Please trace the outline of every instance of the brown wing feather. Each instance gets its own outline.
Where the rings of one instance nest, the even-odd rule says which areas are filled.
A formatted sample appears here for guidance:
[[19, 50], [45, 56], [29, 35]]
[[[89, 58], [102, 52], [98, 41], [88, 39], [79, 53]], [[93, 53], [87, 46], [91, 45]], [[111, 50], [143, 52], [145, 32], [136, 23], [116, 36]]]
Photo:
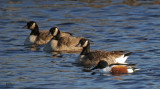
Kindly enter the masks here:
[[61, 37], [67, 37], [72, 36], [72, 33], [68, 32], [61, 32]]
[[110, 51], [112, 52], [104, 51], [91, 51], [90, 53], [86, 54], [84, 60], [82, 60], [82, 64], [85, 66], [90, 67], [97, 65], [100, 60], [104, 60], [108, 62], [110, 64], [116, 63], [115, 59], [118, 57], [122, 56], [124, 53], [123, 51]]
[[47, 30], [42, 30], [41, 32], [40, 30], [40, 35], [38, 36], [36, 44], [41, 45], [48, 43], [48, 42], [54, 37], [50, 35], [49, 37], [48, 35], [49, 31]]
[[72, 33], [68, 32], [62, 32], [62, 34], [67, 34], [71, 36], [74, 35]]
[[70, 46], [74, 46], [75, 47], [79, 42], [82, 37], [62, 37], [59, 39], [58, 46], [62, 46], [65, 45], [69, 47]]

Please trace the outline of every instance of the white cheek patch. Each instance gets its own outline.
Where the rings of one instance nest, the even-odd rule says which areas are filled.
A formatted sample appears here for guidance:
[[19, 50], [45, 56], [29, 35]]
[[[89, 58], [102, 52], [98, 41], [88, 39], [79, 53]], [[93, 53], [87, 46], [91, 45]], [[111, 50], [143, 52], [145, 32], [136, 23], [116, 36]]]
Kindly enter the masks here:
[[55, 28], [55, 32], [54, 32], [53, 36], [56, 36], [58, 33], [58, 28]]
[[84, 43], [83, 47], [86, 47], [88, 44], [88, 40]]
[[33, 24], [30, 28], [30, 29], [34, 29], [36, 24], [34, 22]]
[[81, 55], [80, 57], [82, 60], [85, 56], [86, 55]]

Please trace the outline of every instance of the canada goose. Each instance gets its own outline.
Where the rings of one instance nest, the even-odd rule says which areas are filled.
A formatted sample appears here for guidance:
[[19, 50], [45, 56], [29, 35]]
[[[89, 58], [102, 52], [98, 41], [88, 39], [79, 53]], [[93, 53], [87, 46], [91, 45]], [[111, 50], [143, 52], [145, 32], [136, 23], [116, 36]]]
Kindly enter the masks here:
[[[22, 28], [30, 29], [31, 31], [30, 35], [28, 36], [24, 42], [24, 45], [34, 45], [32, 44], [39, 45], [43, 45], [49, 42], [53, 37], [54, 36], [48, 36], [49, 31], [47, 30], [43, 30], [39, 31], [39, 28], [36, 22], [35, 21], [31, 21], [27, 22], [27, 25]], [[71, 34], [70, 33], [66, 33], [64, 32], [62, 36], [70, 36]]]
[[98, 62], [100, 63], [96, 64], [98, 65], [96, 66], [90, 70], [101, 69], [102, 69], [102, 72], [107, 73], [107, 72], [113, 74], [113, 75], [120, 74], [132, 73], [138, 70], [141, 70], [134, 67], [136, 65], [134, 64], [113, 64], [109, 65], [106, 61], [102, 60]]
[[80, 39], [84, 38], [82, 37], [72, 37], [74, 36], [66, 37], [60, 37], [61, 34], [59, 29], [57, 29], [54, 27], [50, 29], [50, 35], [54, 36], [51, 41], [46, 44], [43, 50], [47, 52], [58, 51], [72, 52], [76, 52], [80, 51], [78, 52], [82, 51], [82, 47], [77, 47], [75, 46], [79, 43]]
[[79, 56], [76, 60], [76, 62], [80, 64], [81, 65], [85, 66], [86, 67], [92, 67], [97, 65], [100, 60], [104, 60], [108, 62], [108, 64], [119, 63], [125, 63], [126, 59], [128, 58], [131, 53], [131, 52], [125, 54], [125, 52], [123, 51], [109, 51], [111, 52], [107, 51], [96, 51], [98, 50], [94, 51], [90, 51], [90, 44], [89, 40], [84, 38], [85, 39], [81, 39], [77, 45], [77, 47], [83, 47], [83, 49]]

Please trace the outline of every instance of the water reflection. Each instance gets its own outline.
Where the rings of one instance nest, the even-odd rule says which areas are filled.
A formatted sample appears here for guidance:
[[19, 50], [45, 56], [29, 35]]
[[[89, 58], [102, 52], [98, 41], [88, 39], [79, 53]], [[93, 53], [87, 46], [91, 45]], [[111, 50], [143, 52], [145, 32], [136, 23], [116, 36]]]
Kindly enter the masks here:
[[62, 58], [64, 56], [60, 53], [62, 52], [58, 52], [54, 51], [56, 52], [50, 52], [52, 53], [52, 57], [55, 58]]
[[51, 52], [48, 53], [51, 53], [53, 58], [63, 58], [63, 54], [75, 54], [79, 55], [81, 51], [55, 51]]
[[147, 5], [155, 5], [153, 4], [157, 5], [160, 5], [159, 1], [160, 3], [160, 0], [152, 0], [148, 1], [138, 0], [124, 0], [123, 3], [124, 4], [131, 5], [129, 6], [134, 6]]
[[[57, 3], [56, 1], [52, 1], [52, 2], [48, 0], [44, 1], [32, 1], [28, 0], [31, 2], [35, 2], [29, 5], [38, 5], [39, 8], [43, 8], [43, 9], [47, 8], [46, 9], [51, 7], [54, 8], [58, 9], [62, 9], [62, 7], [67, 6], [71, 7], [69, 8], [78, 7], [86, 7], [99, 8], [103, 8], [107, 6], [116, 5], [123, 5], [121, 4], [132, 6], [150, 5], [160, 5], [160, 0], [142, 1], [144, 0], [123, 0], [119, 1], [111, 0], [97, 0], [99, 1], [95, 0], [80, 0], [76, 1], [70, 0], [57, 0]], [[22, 7], [21, 5], [27, 6], [25, 4], [28, 2], [24, 1], [5, 1], [4, 3], [14, 5], [12, 6], [1, 7], [0, 9], [2, 9], [4, 11], [19, 11], [22, 9], [20, 8], [15, 5], [20, 5], [20, 7]], [[72, 1], [72, 3], [68, 3], [67, 1]], [[45, 2], [45, 4], [41, 4], [43, 3]], [[30, 7], [25, 7], [28, 8]], [[76, 7], [75, 5], [76, 3]], [[30, 8], [32, 8], [31, 6]], [[64, 2], [66, 3], [63, 3]], [[79, 2], [81, 3], [78, 3]]]
[[130, 75], [132, 74], [124, 73], [126, 74], [122, 73], [108, 73], [110, 72], [106, 73], [102, 73], [99, 71], [92, 71], [89, 69], [83, 69], [84, 72], [91, 72], [91, 75], [104, 75], [109, 76], [107, 75], [118, 76], [123, 76]]
[[34, 45], [29, 45], [31, 46], [26, 46], [24, 47], [28, 50], [35, 51], [39, 51], [40, 50], [40, 46]]

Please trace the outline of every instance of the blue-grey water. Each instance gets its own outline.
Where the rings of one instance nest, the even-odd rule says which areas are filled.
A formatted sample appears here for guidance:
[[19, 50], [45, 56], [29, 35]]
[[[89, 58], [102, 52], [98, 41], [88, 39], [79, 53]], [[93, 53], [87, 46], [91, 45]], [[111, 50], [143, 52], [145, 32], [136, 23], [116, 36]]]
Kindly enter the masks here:
[[[22, 0], [1, 0], [0, 3], [0, 71], [0, 89], [124, 89], [128, 88], [133, 89], [160, 89], [160, 5], [159, 0]], [[127, 63], [136, 63], [138, 68], [141, 68], [141, 70], [131, 74], [120, 76], [114, 76], [109, 74], [103, 75], [99, 74], [95, 75], [91, 75], [91, 72], [84, 72], [83, 67], [74, 65], [74, 61], [79, 54], [70, 53], [66, 54], [62, 53], [62, 57], [53, 57], [51, 53], [42, 52], [43, 46], [38, 48], [40, 50], [33, 50], [24, 46], [23, 43], [25, 39], [30, 33], [30, 31], [26, 29], [22, 29], [26, 22], [32, 20], [37, 22], [40, 28], [40, 30], [45, 29], [47, 30], [54, 26], [60, 27], [60, 30], [65, 31], [72, 32], [75, 36], [79, 36], [86, 37], [92, 41], [91, 50], [106, 50], [110, 51], [119, 50], [128, 50], [134, 53], [128, 58]]]

